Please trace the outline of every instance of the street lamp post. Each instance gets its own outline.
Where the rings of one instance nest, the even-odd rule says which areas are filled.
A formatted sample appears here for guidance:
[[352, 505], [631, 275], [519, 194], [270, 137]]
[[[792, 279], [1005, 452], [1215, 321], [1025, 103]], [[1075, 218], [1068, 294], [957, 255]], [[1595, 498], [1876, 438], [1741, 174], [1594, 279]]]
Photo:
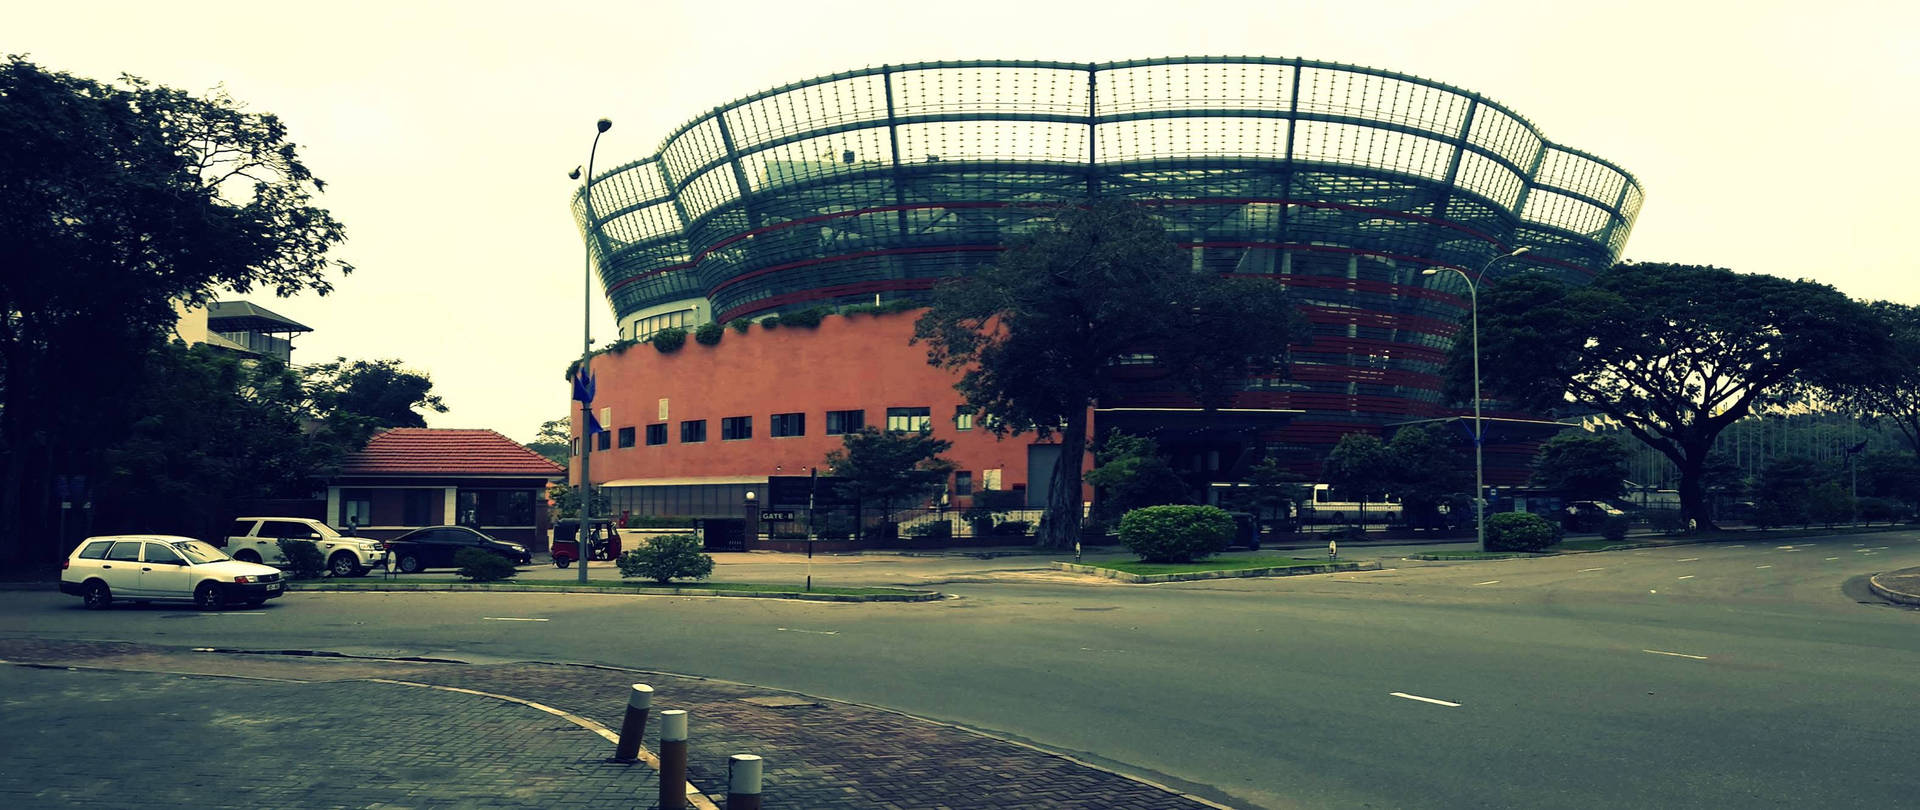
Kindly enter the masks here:
[[[1480, 389], [1480, 354], [1478, 340], [1477, 301], [1477, 286], [1475, 279], [1456, 267], [1445, 267], [1458, 275], [1467, 283], [1470, 295], [1474, 425], [1476, 538], [1479, 552], [1487, 552], [1486, 535], [1484, 467], [1483, 457], [1484, 435]], [[1519, 257], [1529, 252], [1530, 247], [1519, 247], [1513, 251], [1493, 257], [1481, 269], [1478, 276], [1483, 278], [1495, 264], [1504, 259]], [[1426, 268], [1421, 275], [1434, 276], [1441, 268]]]
[[[570, 178], [582, 180], [582, 197], [585, 208], [585, 234], [586, 238], [583, 303], [583, 352], [578, 373], [585, 376], [589, 372], [591, 353], [591, 318], [593, 294], [592, 270], [596, 223], [591, 196], [592, 168], [599, 138], [612, 127], [611, 119], [601, 118], [596, 123], [597, 131], [593, 141], [584, 175], [578, 166], [569, 174]], [[590, 401], [583, 401], [581, 406], [580, 503], [578, 529], [576, 533], [580, 560], [578, 580], [581, 585], [588, 583], [589, 540], [593, 499], [589, 474], [593, 435], [588, 428], [592, 423]]]

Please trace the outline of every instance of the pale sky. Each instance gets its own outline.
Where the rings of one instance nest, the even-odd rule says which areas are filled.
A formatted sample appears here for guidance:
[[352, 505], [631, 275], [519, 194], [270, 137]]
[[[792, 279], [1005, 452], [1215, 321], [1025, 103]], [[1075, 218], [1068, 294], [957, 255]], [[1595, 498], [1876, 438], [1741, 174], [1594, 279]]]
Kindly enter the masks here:
[[[1413, 1], [1079, 2], [980, 0], [959, 3], [809, 2], [314, 2], [99, 1], [12, 3], [0, 25], [0, 54], [26, 54], [41, 66], [106, 81], [124, 72], [197, 93], [223, 83], [238, 100], [281, 116], [327, 190], [319, 199], [349, 230], [340, 255], [360, 268], [330, 295], [279, 299], [257, 291], [248, 298], [316, 329], [295, 341], [296, 362], [395, 357], [430, 376], [451, 412], [428, 417], [431, 427], [489, 428], [528, 442], [541, 422], [568, 413], [564, 367], [582, 350], [583, 244], [568, 214], [569, 169], [585, 162], [598, 117], [616, 124], [601, 140], [596, 171], [652, 154], [670, 131], [704, 110], [766, 88], [865, 66], [948, 59], [1112, 60], [1180, 55], [1257, 55], [1345, 62], [1409, 73], [1482, 93], [1532, 120], [1551, 140], [1604, 157], [1636, 174], [1649, 194], [1624, 258], [1704, 264], [1828, 283], [1855, 297], [1920, 304], [1910, 243], [1920, 166], [1914, 155], [1920, 16], [1913, 2], [1692, 2]], [[617, 338], [611, 312], [596, 285], [592, 307], [596, 341]]]

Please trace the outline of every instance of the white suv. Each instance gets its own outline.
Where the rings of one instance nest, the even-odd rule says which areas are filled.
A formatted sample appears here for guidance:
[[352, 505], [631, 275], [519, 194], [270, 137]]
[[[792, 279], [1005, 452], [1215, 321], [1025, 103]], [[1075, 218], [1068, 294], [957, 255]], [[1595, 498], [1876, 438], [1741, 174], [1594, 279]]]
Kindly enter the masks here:
[[62, 593], [81, 596], [88, 609], [106, 609], [118, 598], [135, 602], [190, 599], [205, 610], [240, 604], [253, 608], [285, 593], [281, 571], [270, 567], [233, 560], [209, 544], [191, 538], [162, 535], [121, 535], [93, 537], [83, 541], [63, 563], [59, 588]]
[[235, 520], [222, 544], [229, 555], [240, 561], [258, 563], [280, 559], [278, 540], [289, 539], [314, 542], [325, 558], [328, 571], [335, 577], [362, 576], [372, 569], [385, 567], [388, 552], [385, 544], [377, 540], [345, 536], [321, 521], [305, 518], [273, 517], [243, 517]]

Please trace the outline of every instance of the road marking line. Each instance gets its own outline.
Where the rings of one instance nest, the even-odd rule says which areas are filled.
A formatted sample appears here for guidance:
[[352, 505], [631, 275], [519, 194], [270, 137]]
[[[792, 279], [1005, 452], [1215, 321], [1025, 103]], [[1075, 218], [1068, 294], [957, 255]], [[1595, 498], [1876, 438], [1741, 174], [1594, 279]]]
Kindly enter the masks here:
[[1485, 585], [1496, 584], [1500, 582], [1500, 580], [1491, 580], [1483, 582], [1477, 583], [1475, 585]]
[[808, 634], [833, 635], [837, 635], [839, 631], [823, 631], [780, 627], [776, 629], [780, 631], [803, 633]]
[[1694, 557], [1696, 558], [1684, 558], [1677, 561], [1680, 562], [1698, 561], [1700, 558]]
[[1406, 699], [1444, 706], [1451, 707], [1458, 707], [1462, 704], [1398, 692], [1394, 692], [1389, 695]]
[[1768, 569], [1774, 566], [1771, 565], [1760, 565], [1755, 567], [1757, 569]]
[[1731, 545], [1724, 547], [1729, 549], [1736, 548], [1745, 548], [1745, 544], [1734, 544], [1736, 545]]
[[1679, 580], [1683, 580], [1690, 579], [1695, 577], [1695, 575], [1685, 575], [1678, 577]]
[[1840, 559], [1840, 557], [1835, 556], [1837, 557], [1828, 557], [1824, 559], [1827, 561], [1832, 561]]
[[527, 622], [547, 622], [551, 619], [545, 618], [531, 618], [509, 617], [482, 617], [483, 620], [500, 621]]
[[1669, 656], [1700, 660], [1709, 660], [1706, 656], [1695, 655], [1673, 652], [1659, 651], [1648, 649], [1643, 649], [1642, 652], [1646, 653]]
[[1579, 573], [1580, 572], [1590, 572], [1594, 571], [1605, 570], [1605, 567], [1594, 567], [1592, 568], [1580, 569]]
[[1776, 546], [1776, 549], [1792, 550], [1796, 547], [1792, 545], [1783, 545], [1779, 546]]

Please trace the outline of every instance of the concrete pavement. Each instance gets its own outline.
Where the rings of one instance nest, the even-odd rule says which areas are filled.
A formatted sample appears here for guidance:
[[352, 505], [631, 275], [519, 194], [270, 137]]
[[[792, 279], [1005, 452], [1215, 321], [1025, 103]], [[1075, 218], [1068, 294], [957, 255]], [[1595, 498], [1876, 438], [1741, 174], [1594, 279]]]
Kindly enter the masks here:
[[[0, 804], [16, 808], [90, 806], [554, 808], [654, 806], [659, 776], [645, 765], [606, 764], [630, 683], [654, 685], [654, 710], [686, 709], [690, 717], [689, 779], [723, 807], [729, 755], [755, 753], [765, 758], [765, 808], [1095, 808], [1196, 810], [1219, 805], [1014, 742], [885, 710], [734, 683], [604, 668], [533, 663], [482, 665], [217, 653], [141, 644], [0, 639], [0, 659], [19, 666], [0, 667], [9, 740], [0, 764]], [[658, 750], [658, 719], [650, 724], [647, 749]]]

